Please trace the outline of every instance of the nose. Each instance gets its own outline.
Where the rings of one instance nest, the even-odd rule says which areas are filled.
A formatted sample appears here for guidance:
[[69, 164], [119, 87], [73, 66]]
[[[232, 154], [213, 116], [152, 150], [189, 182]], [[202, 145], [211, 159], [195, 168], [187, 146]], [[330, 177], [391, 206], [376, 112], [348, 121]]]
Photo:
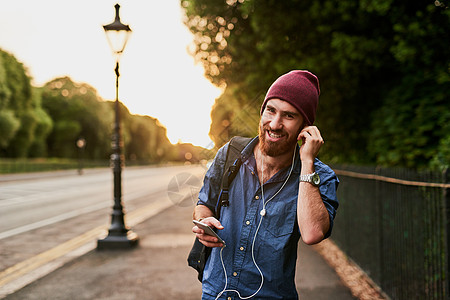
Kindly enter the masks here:
[[281, 118], [280, 114], [275, 114], [271, 120], [270, 119], [269, 125], [271, 130], [277, 130], [282, 129], [282, 125]]

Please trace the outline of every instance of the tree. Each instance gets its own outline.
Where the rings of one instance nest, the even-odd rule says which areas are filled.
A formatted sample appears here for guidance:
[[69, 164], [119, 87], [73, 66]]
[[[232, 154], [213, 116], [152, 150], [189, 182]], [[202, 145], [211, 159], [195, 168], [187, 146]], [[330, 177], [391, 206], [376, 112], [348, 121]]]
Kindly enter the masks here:
[[[0, 154], [9, 157], [44, 157], [48, 156], [68, 158], [77, 158], [76, 142], [80, 137], [86, 140], [85, 157], [89, 159], [108, 159], [111, 153], [111, 141], [113, 125], [115, 118], [115, 103], [111, 101], [104, 101], [90, 85], [83, 83], [77, 83], [68, 77], [56, 78], [48, 82], [42, 87], [32, 87], [25, 68], [13, 55], [0, 50]], [[136, 160], [153, 163], [176, 160], [184, 160], [186, 151], [192, 154], [190, 161], [199, 161], [205, 158], [209, 158], [210, 151], [189, 145], [175, 146], [171, 144], [166, 135], [166, 128], [156, 119], [148, 116], [132, 115], [123, 103], [119, 103], [121, 129], [122, 133], [124, 154], [128, 160], [132, 161]]]
[[0, 153], [6, 156], [13, 157], [26, 157], [36, 149], [32, 148], [33, 143], [42, 144], [49, 132], [48, 128], [52, 126], [48, 116], [42, 109], [40, 105], [39, 95], [34, 93], [28, 76], [25, 67], [12, 55], [4, 51], [0, 50], [0, 131], [2, 134], [2, 139], [0, 143]]
[[98, 95], [95, 89], [87, 84], [74, 82], [68, 77], [57, 78], [45, 84], [42, 90], [42, 103], [43, 107], [51, 117], [54, 123], [54, 126], [47, 140], [49, 156], [59, 157], [76, 158], [77, 153], [76, 142], [79, 137], [83, 137], [86, 141], [85, 154], [87, 158], [94, 159], [104, 159], [108, 158], [110, 151], [111, 126], [113, 118], [113, 112]]
[[374, 115], [372, 131], [369, 137], [369, 149], [373, 154], [379, 164], [390, 165], [401, 165], [411, 167], [419, 167], [428, 166], [444, 168], [450, 166], [450, 150], [448, 141], [450, 140], [450, 107], [448, 97], [450, 93], [450, 76], [448, 70], [450, 64], [448, 46], [450, 27], [450, 11], [437, 0], [434, 5], [423, 3], [416, 3], [404, 11], [397, 11], [397, 15], [402, 17], [393, 25], [393, 36], [390, 50], [395, 58], [399, 75], [393, 83], [383, 99], [383, 105]]
[[20, 125], [20, 122], [16, 117], [13, 111], [12, 110], [2, 109], [4, 110], [0, 110], [0, 132], [2, 133], [2, 137], [0, 141], [0, 148], [3, 149], [7, 148], [7, 147], [10, 143], [11, 139], [15, 136]]
[[[214, 84], [227, 86], [223, 95], [216, 100], [215, 108], [220, 108], [221, 112], [213, 110], [211, 134], [218, 147], [224, 142], [217, 135], [224, 120], [237, 115], [242, 108], [255, 101], [260, 104], [269, 85], [280, 75], [294, 69], [308, 69], [319, 76], [322, 91], [318, 111], [317, 124], [327, 141], [321, 154], [329, 162], [377, 162], [381, 164], [419, 166], [426, 164], [439, 145], [448, 145], [439, 141], [443, 138], [442, 130], [435, 134], [430, 147], [417, 149], [415, 155], [397, 160], [383, 159], [385, 149], [372, 143], [380, 138], [377, 129], [390, 127], [388, 119], [380, 125], [380, 114], [388, 110], [393, 116], [403, 113], [391, 102], [395, 95], [408, 93], [413, 82], [418, 84], [418, 80], [410, 81], [412, 73], [416, 79], [425, 78], [427, 83], [413, 88], [428, 93], [421, 100], [416, 113], [427, 116], [427, 105], [443, 104], [442, 94], [448, 95], [449, 78], [448, 74], [449, 58], [448, 52], [449, 10], [441, 2], [380, 0], [376, 1], [331, 0], [321, 1], [289, 0], [284, 1], [230, 0], [222, 2], [202, 0], [184, 0], [180, 2], [186, 13], [185, 23], [194, 35], [192, 54], [205, 67], [205, 74]], [[395, 139], [397, 144], [388, 147], [388, 151], [401, 151], [409, 141], [402, 137], [386, 137], [389, 143]], [[227, 131], [235, 133], [242, 124], [230, 122]], [[400, 121], [399, 128], [406, 127], [405, 132], [411, 132], [415, 125]], [[408, 115], [400, 117], [408, 120]], [[442, 122], [448, 120], [442, 116]]]
[[[120, 106], [121, 129], [124, 147], [124, 152], [125, 158], [131, 162], [138, 161], [156, 163], [169, 160], [171, 155], [171, 149], [173, 146], [168, 139], [166, 133], [166, 128], [162, 126], [158, 120], [149, 116], [133, 115], [129, 111], [121, 102], [119, 108]], [[109, 102], [110, 107], [113, 108], [115, 104], [114, 102]]]
[[29, 150], [28, 157], [47, 157], [48, 153], [47, 142], [47, 137], [53, 129], [53, 121], [46, 111], [42, 108], [41, 99], [41, 89], [33, 87], [33, 105], [35, 113], [35, 117], [37, 118], [37, 122], [35, 130], [35, 135]]

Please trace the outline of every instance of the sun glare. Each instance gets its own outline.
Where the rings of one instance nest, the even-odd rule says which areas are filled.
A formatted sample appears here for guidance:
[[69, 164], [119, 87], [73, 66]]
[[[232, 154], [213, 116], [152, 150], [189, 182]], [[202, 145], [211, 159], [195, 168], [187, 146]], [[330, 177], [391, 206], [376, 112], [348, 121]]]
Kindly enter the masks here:
[[[120, 73], [119, 98], [133, 114], [148, 115], [158, 119], [162, 125], [166, 127], [168, 137], [172, 143], [182, 141], [205, 147], [212, 146], [208, 134], [211, 120], [210, 113], [214, 101], [222, 91], [210, 83], [203, 75], [202, 67], [194, 64], [194, 60], [188, 53], [187, 49], [193, 37], [182, 22], [182, 13], [178, 0], [168, 0], [155, 3], [150, 1], [122, 1], [120, 12], [122, 22], [130, 26], [133, 33], [127, 45], [120, 63]], [[69, 76], [75, 81], [89, 84], [98, 90], [100, 96], [108, 101], [115, 98], [115, 87], [114, 60], [107, 42], [102, 26], [113, 21], [115, 0], [64, 2], [56, 0], [43, 0], [38, 2], [28, 0], [25, 6], [22, 1], [10, 1], [4, 3], [0, 12], [0, 48], [13, 54], [29, 71], [35, 85], [41, 85], [58, 76]]]

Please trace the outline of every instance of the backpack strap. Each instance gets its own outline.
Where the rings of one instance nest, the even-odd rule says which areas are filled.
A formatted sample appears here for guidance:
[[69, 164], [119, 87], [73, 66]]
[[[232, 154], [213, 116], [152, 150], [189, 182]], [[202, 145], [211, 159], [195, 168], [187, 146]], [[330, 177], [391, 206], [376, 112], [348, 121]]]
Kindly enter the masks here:
[[241, 153], [244, 148], [248, 145], [252, 138], [247, 138], [238, 136], [234, 136], [230, 141], [229, 146], [227, 151], [226, 160], [224, 166], [224, 174], [222, 178], [221, 190], [216, 207], [216, 216], [218, 220], [220, 217], [220, 211], [222, 206], [227, 207], [229, 204], [229, 186], [232, 182], [236, 176], [242, 163], [241, 158]]

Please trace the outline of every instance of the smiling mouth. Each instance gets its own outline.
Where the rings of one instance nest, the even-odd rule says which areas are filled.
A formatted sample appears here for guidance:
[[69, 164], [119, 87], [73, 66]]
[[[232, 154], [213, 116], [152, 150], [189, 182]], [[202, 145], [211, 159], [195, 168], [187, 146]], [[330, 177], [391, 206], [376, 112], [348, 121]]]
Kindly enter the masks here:
[[282, 138], [283, 136], [282, 134], [278, 134], [272, 131], [268, 130], [267, 131], [268, 135], [270, 138], [277, 139]]

